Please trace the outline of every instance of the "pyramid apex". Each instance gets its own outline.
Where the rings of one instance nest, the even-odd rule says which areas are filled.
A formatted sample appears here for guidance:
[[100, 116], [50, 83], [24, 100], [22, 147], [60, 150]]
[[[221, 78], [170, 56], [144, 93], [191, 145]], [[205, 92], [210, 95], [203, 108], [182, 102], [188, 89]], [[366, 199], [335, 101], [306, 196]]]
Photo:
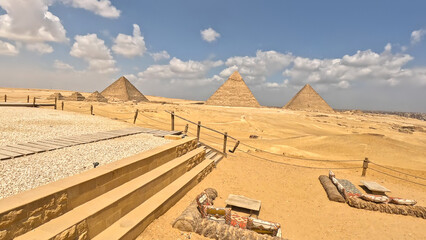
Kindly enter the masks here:
[[239, 72], [237, 70], [233, 72], [229, 78], [229, 79], [238, 80], [243, 80], [243, 79]]

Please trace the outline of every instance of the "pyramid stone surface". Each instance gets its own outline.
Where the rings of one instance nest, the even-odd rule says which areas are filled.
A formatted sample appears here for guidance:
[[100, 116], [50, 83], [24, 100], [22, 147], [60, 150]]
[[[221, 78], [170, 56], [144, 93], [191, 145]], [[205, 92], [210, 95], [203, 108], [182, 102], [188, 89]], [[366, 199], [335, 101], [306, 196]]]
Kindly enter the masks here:
[[260, 107], [260, 105], [246, 84], [241, 76], [238, 71], [235, 71], [228, 79], [206, 102], [206, 104], [211, 105], [229, 106], [242, 107]]
[[285, 109], [298, 110], [312, 111], [327, 112], [335, 112], [320, 95], [308, 84], [306, 84], [284, 107]]
[[57, 92], [58, 93], [54, 93], [50, 95], [47, 99], [51, 100], [56, 98], [58, 100], [64, 100], [64, 97], [61, 93]]
[[103, 96], [112, 100], [119, 101], [135, 101], [137, 102], [144, 101], [148, 102], [149, 100], [132, 84], [123, 76], [117, 80], [101, 92]]
[[97, 91], [93, 92], [90, 96], [85, 99], [85, 101], [100, 102], [108, 102], [108, 100], [101, 94]]
[[83, 101], [85, 98], [82, 94], [78, 92], [76, 92], [72, 93], [69, 97], [66, 97], [66, 100], [77, 101]]

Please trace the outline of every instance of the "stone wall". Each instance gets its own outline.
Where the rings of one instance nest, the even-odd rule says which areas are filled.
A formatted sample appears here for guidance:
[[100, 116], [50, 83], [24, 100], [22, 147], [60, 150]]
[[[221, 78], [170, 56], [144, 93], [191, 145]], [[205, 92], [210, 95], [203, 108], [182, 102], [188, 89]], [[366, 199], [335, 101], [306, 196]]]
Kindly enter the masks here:
[[[149, 171], [196, 148], [197, 144], [196, 138], [185, 138], [127, 158], [115, 162], [107, 165], [92, 169], [80, 174], [64, 179], [0, 200], [0, 239], [10, 239], [23, 234], [45, 223], [98, 196], [124, 183]], [[86, 223], [81, 226], [76, 226], [60, 236], [73, 236], [78, 233], [76, 236], [83, 236], [85, 232], [81, 230]], [[198, 162], [202, 156], [197, 155], [191, 162]]]

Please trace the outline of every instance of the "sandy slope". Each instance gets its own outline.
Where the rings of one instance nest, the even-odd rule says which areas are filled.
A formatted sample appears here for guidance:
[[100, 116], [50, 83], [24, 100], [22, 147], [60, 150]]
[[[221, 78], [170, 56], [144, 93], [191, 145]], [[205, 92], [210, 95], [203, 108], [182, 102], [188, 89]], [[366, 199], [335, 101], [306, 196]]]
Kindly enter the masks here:
[[[426, 122], [395, 116], [368, 114], [338, 113], [330, 114], [292, 111], [275, 108], [239, 108], [198, 105], [190, 101], [148, 97], [150, 99], [167, 103], [115, 103], [109, 104], [77, 102], [65, 102], [65, 110], [89, 113], [90, 104], [94, 105], [95, 114], [130, 121], [136, 108], [140, 110], [137, 124], [143, 126], [170, 129], [170, 115], [163, 110], [172, 110], [176, 113], [193, 121], [198, 121], [217, 130], [224, 131], [246, 143], [268, 151], [289, 156], [305, 157], [319, 159], [363, 159], [367, 157], [374, 162], [426, 178]], [[214, 204], [222, 207], [228, 194], [240, 194], [261, 200], [262, 206], [259, 218], [280, 222], [284, 228], [284, 237], [292, 239], [357, 239], [373, 237], [377, 239], [426, 239], [426, 220], [418, 218], [394, 215], [355, 209], [344, 204], [329, 202], [318, 180], [319, 174], [327, 174], [327, 170], [318, 170], [295, 167], [276, 163], [281, 162], [316, 167], [360, 167], [357, 169], [335, 170], [337, 177], [348, 179], [358, 186], [363, 179], [376, 181], [393, 191], [388, 195], [416, 199], [419, 205], [426, 206], [426, 187], [406, 182], [369, 170], [365, 178], [360, 177], [362, 162], [348, 163], [322, 163], [288, 159], [258, 152], [250, 148], [251, 153], [277, 162], [266, 161], [247, 155], [248, 147], [240, 145], [240, 151], [223, 160], [213, 172], [164, 215], [151, 224], [141, 236], [141, 239], [184, 239], [179, 231], [171, 228], [171, 222], [202, 189], [209, 187], [217, 188], [220, 197]], [[222, 144], [221, 136], [203, 129], [201, 135], [202, 141], [221, 149]], [[24, 89], [0, 89], [0, 96], [6, 93], [11, 96], [25, 98], [28, 91]], [[53, 92], [30, 90], [31, 94], [45, 97]], [[183, 129], [186, 123], [176, 118], [176, 129]], [[408, 178], [419, 183], [426, 184], [425, 180]], [[190, 125], [190, 134], [195, 134], [196, 128]], [[251, 134], [258, 135], [260, 139], [249, 139]], [[228, 148], [233, 147], [234, 141], [229, 141]], [[192, 235], [192, 239], [203, 239], [199, 236]], [[71, 94], [63, 91], [64, 96]], [[404, 175], [396, 175], [405, 179]]]

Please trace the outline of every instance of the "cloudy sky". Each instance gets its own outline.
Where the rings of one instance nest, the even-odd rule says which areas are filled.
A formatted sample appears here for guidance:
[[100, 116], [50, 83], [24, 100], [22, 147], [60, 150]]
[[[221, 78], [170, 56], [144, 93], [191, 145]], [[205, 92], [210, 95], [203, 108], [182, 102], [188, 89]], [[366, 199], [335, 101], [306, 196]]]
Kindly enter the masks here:
[[136, 85], [144, 94], [198, 100], [206, 100], [234, 70], [238, 70], [261, 104], [271, 106], [283, 106], [306, 83], [311, 84], [332, 107], [377, 110], [417, 111], [426, 112], [426, 0], [400, 1], [384, 0], [370, 1], [343, 1], [339, 0], [321, 1], [295, 1], [273, 0], [267, 1], [231, 0], [142, 1], [128, 0], [0, 0], [0, 87], [47, 88], [86, 91], [102, 90], [123, 74]]

